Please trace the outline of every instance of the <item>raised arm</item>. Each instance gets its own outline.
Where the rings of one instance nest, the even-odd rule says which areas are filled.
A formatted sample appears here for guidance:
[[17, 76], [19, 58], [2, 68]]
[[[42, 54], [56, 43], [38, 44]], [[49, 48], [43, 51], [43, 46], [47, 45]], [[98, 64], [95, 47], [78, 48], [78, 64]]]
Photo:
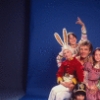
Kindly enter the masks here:
[[82, 25], [81, 26], [81, 34], [82, 32], [80, 42], [89, 40], [87, 38], [87, 33], [85, 25], [83, 21], [78, 17], [77, 18], [76, 24]]

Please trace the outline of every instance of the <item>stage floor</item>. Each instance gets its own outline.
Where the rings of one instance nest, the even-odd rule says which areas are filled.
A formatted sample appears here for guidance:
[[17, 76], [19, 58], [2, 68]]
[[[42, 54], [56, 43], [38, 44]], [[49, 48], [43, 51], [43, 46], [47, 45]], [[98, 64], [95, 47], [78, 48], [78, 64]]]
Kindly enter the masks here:
[[18, 91], [12, 90], [14, 91], [10, 90], [0, 90], [0, 100], [18, 100], [22, 98], [25, 94], [25, 92], [24, 91], [20, 91], [16, 90]]

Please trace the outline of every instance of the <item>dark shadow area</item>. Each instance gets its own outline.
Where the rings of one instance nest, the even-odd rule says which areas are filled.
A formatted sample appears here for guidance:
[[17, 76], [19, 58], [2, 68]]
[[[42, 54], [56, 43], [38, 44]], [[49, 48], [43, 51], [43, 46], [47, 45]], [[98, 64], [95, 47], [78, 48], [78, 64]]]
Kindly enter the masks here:
[[30, 33], [29, 29], [30, 21], [30, 0], [25, 0], [25, 26], [24, 35], [25, 33], [24, 38], [24, 48], [23, 52], [24, 50], [23, 55], [24, 53], [23, 60], [23, 90], [26, 91], [27, 79], [27, 75], [28, 71], [27, 73], [28, 69], [28, 56], [29, 50], [28, 52], [29, 48], [29, 37]]
[[26, 88], [27, 74], [28, 56], [28, 52], [29, 46], [28, 41], [29, 43], [29, 23], [30, 17], [29, 19], [30, 9], [30, 0], [0, 0], [0, 13], [1, 11], [0, 20], [0, 100], [17, 100], [22, 97], [25, 93]]

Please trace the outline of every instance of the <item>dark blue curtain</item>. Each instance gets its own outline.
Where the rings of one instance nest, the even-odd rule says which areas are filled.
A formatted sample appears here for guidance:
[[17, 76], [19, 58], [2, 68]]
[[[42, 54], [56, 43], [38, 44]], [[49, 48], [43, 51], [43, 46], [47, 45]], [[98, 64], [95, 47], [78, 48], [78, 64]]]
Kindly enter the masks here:
[[[63, 27], [67, 28], [68, 31], [75, 32], [79, 41], [81, 34], [81, 28], [80, 26], [75, 24], [76, 21], [78, 16], [81, 18], [86, 25], [88, 37], [89, 39], [92, 43], [94, 47], [100, 46], [100, 40], [99, 42], [100, 32], [100, 1], [98, 0], [81, 0], [83, 1], [77, 0], [31, 0], [30, 27], [30, 32], [29, 51], [28, 67], [27, 84], [27, 89], [26, 94], [26, 100], [47, 100], [49, 93], [52, 87], [57, 84], [56, 81], [56, 73], [57, 69], [56, 58], [57, 55], [61, 49], [60, 45], [57, 43], [54, 37], [54, 32], [58, 32], [62, 37], [62, 29]], [[27, 98], [31, 98], [29, 99], [27, 99]]]

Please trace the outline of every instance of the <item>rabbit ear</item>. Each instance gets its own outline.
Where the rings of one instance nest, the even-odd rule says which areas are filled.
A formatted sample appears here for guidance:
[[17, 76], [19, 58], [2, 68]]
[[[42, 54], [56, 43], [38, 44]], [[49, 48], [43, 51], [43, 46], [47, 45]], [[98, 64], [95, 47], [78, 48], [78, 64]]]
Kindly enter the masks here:
[[55, 32], [54, 35], [58, 43], [59, 43], [62, 47], [64, 43], [63, 42], [61, 38], [57, 32]]
[[68, 36], [67, 31], [64, 27], [63, 30], [63, 34], [64, 44], [68, 45]]

